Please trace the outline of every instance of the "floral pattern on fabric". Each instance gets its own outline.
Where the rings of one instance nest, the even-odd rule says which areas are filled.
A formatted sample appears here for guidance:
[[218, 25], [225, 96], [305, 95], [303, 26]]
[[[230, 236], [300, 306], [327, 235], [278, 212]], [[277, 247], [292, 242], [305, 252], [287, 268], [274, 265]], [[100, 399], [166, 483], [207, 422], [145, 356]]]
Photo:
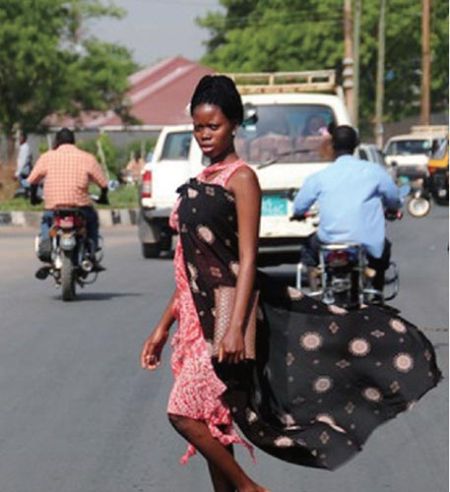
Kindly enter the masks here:
[[[230, 411], [220, 398], [226, 390], [226, 386], [216, 375], [211, 362], [211, 347], [204, 338], [199, 318], [202, 313], [197, 313], [192, 297], [191, 290], [198, 291], [195, 281], [198, 273], [195, 265], [191, 263], [187, 264], [190, 280], [187, 274], [183, 258], [182, 243], [178, 241], [175, 252], [174, 263], [177, 293], [173, 311], [178, 323], [178, 328], [172, 339], [172, 353], [171, 364], [175, 381], [169, 397], [168, 408], [168, 414], [179, 415], [206, 422], [212, 435], [220, 441], [225, 446], [232, 444], [242, 444], [253, 454], [252, 447], [240, 437], [234, 429]], [[212, 240], [212, 232], [207, 228], [199, 226], [197, 230], [200, 238], [208, 243]], [[170, 217], [170, 226], [179, 232], [178, 213], [178, 201]], [[194, 446], [188, 444], [188, 449], [180, 461], [184, 465], [188, 459], [196, 453]], [[196, 198], [199, 193], [192, 189], [188, 195], [191, 199]], [[220, 275], [220, 269], [215, 271], [212, 266], [212, 275]], [[221, 176], [219, 182], [223, 182], [225, 176]]]
[[[350, 312], [334, 306], [327, 306], [303, 294], [276, 277], [257, 272], [256, 287], [259, 291], [256, 344], [256, 360], [235, 365], [221, 364], [211, 357], [216, 309], [213, 291], [219, 286], [235, 287], [239, 268], [239, 255], [236, 205], [232, 193], [226, 189], [227, 179], [245, 163], [239, 162], [225, 166], [215, 165], [179, 188], [180, 198], [170, 222], [179, 229], [180, 238], [175, 257], [179, 327], [174, 337], [172, 365], [176, 380], [169, 401], [169, 411], [206, 421], [212, 433], [222, 442], [244, 442], [232, 429], [233, 420], [250, 442], [269, 454], [288, 462], [317, 468], [334, 469], [352, 458], [378, 426], [406, 410], [439, 382], [440, 374], [432, 345], [419, 330], [392, 310], [373, 306]], [[195, 451], [190, 446], [184, 460]]]

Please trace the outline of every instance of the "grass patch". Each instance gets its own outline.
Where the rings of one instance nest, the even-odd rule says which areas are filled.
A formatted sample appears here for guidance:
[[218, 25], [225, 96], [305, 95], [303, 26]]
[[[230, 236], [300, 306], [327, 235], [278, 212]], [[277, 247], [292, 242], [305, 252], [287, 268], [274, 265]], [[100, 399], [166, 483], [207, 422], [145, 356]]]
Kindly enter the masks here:
[[8, 200], [4, 200], [0, 201], [0, 212], [21, 211], [42, 211], [44, 208], [42, 204], [34, 206], [30, 204], [29, 200], [22, 198], [13, 198]]
[[102, 205], [98, 205], [98, 208], [139, 208], [139, 197], [138, 190], [137, 186], [131, 185], [121, 185], [118, 189], [109, 192], [108, 196], [110, 204], [109, 206]]
[[[118, 189], [109, 192], [108, 196], [109, 196], [110, 205], [96, 205], [97, 208], [107, 209], [110, 208], [138, 208], [139, 204], [138, 199], [138, 190], [136, 186], [130, 185], [121, 185]], [[0, 212], [17, 211], [42, 211], [44, 208], [43, 204], [34, 206], [30, 204], [29, 200], [21, 197], [17, 198], [9, 198], [10, 192], [7, 196], [3, 195], [0, 199]], [[91, 190], [93, 194], [98, 195], [100, 190]]]

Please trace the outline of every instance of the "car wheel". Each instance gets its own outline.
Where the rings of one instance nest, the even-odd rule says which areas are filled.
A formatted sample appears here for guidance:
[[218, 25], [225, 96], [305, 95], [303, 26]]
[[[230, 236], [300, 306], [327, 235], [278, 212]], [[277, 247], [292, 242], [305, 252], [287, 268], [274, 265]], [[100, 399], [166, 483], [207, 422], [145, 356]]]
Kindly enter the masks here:
[[154, 258], [158, 258], [160, 254], [161, 250], [161, 247], [159, 243], [142, 243], [142, 253], [143, 257], [147, 259]]

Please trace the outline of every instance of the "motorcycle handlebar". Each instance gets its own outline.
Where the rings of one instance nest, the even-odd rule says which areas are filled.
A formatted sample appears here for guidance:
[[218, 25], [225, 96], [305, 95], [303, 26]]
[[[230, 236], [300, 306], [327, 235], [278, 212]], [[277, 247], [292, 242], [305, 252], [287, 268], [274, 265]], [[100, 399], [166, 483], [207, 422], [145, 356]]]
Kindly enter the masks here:
[[[385, 218], [390, 221], [401, 220], [403, 217], [403, 212], [400, 210], [386, 210], [385, 213]], [[298, 222], [304, 221], [308, 218], [314, 217], [316, 215], [313, 213], [307, 212], [301, 215], [294, 215], [289, 218], [289, 221], [300, 221]]]
[[288, 219], [291, 221], [303, 221], [307, 219], [308, 218], [312, 218], [316, 216], [317, 215], [316, 213], [307, 211], [307, 212], [304, 213], [300, 215], [295, 215], [295, 214]]
[[390, 221], [401, 220], [403, 217], [403, 212], [400, 210], [386, 210], [385, 212], [385, 216], [386, 220]]
[[294, 215], [289, 218], [289, 221], [302, 221], [306, 219], [305, 215]]
[[94, 200], [96, 204], [109, 205], [109, 200], [108, 198], [104, 199], [99, 198], [95, 199]]

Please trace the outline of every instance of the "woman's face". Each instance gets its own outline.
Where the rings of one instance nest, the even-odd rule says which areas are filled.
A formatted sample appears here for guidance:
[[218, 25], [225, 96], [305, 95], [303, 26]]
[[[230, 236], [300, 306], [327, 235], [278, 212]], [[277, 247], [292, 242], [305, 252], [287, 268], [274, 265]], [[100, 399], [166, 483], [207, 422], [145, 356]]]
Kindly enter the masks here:
[[193, 115], [194, 135], [204, 155], [213, 160], [218, 157], [226, 157], [228, 151], [233, 152], [233, 135], [236, 125], [229, 120], [218, 106], [211, 104], [200, 104], [194, 108]]

